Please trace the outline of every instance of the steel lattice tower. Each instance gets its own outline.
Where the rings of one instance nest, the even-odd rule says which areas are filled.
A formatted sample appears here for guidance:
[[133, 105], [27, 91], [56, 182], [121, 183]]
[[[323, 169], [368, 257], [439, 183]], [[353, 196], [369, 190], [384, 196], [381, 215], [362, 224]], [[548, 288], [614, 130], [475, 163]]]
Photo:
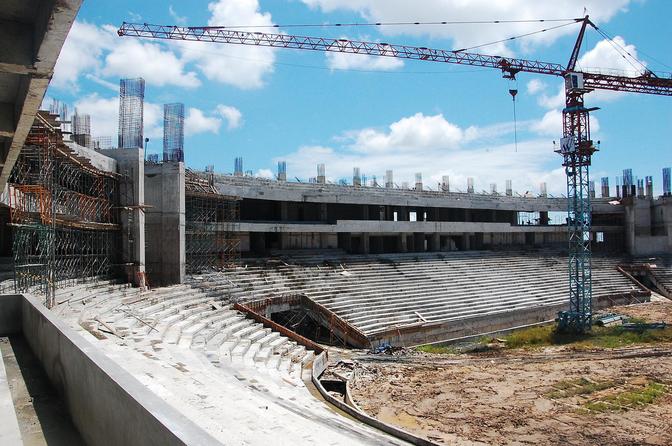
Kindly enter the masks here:
[[589, 112], [596, 109], [587, 109], [584, 105], [584, 94], [590, 90], [584, 88], [582, 79], [573, 73], [569, 73], [566, 79], [566, 105], [563, 111], [563, 136], [559, 153], [563, 158], [567, 182], [569, 253], [568, 265], [570, 300], [569, 310], [559, 313], [559, 324], [561, 329], [581, 333], [590, 330], [592, 323], [591, 233], [591, 207], [589, 169], [592, 155], [596, 150], [590, 136]]

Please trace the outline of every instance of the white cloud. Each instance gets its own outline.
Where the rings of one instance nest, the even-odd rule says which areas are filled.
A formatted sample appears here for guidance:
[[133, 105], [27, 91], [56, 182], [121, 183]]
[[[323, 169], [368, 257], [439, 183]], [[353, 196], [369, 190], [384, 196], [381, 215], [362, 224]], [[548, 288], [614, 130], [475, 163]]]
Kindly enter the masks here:
[[546, 84], [538, 79], [531, 79], [527, 84], [527, 90], [528, 94], [534, 95], [540, 92], [545, 91], [546, 87], [547, 87]]
[[101, 64], [100, 58], [104, 50], [112, 45], [113, 36], [103, 31], [95, 25], [80, 21], [75, 21], [66, 39], [54, 69], [54, 75], [51, 81], [51, 85], [65, 89], [76, 89], [78, 79], [83, 72], [90, 71], [95, 71], [100, 68]]
[[531, 130], [541, 135], [553, 136], [558, 140], [562, 135], [562, 115], [561, 111], [557, 109], [547, 111], [542, 119], [534, 123], [530, 127]]
[[90, 73], [87, 73], [84, 77], [112, 91], [119, 92], [120, 87], [118, 83], [114, 83], [101, 78]]
[[327, 65], [332, 70], [360, 70], [383, 71], [392, 71], [403, 67], [404, 63], [402, 59], [387, 57], [379, 57], [361, 54], [339, 53], [326, 53]]
[[[104, 98], [95, 93], [82, 98], [75, 103], [75, 107], [80, 113], [91, 115], [91, 136], [111, 136], [114, 143], [118, 134], [118, 120], [119, 102], [118, 97]], [[222, 122], [220, 118], [213, 116], [208, 116], [201, 110], [193, 107], [188, 109], [185, 119], [185, 134], [191, 136], [201, 133], [218, 133]], [[163, 136], [163, 105], [145, 101], [144, 106], [144, 136], [160, 141]]]
[[187, 22], [187, 18], [184, 16], [179, 16], [177, 12], [174, 9], [172, 5], [169, 5], [169, 14], [173, 20], [175, 24], [179, 25], [183, 25]]
[[185, 72], [185, 63], [176, 56], [172, 51], [168, 51], [158, 44], [141, 42], [141, 41], [129, 38], [119, 42], [105, 58], [105, 66], [102, 72], [105, 76], [116, 77], [143, 77], [147, 83], [159, 86], [174, 85], [179, 87], [194, 88], [199, 86], [200, 82], [195, 72]]
[[187, 110], [187, 115], [185, 119], [185, 134], [189, 136], [200, 133], [209, 133], [218, 134], [222, 121], [221, 119], [211, 116], [207, 116], [199, 109], [191, 107]]
[[446, 120], [442, 114], [426, 116], [420, 112], [412, 116], [403, 118], [391, 124], [386, 132], [370, 128], [347, 133], [344, 139], [350, 139], [352, 148], [357, 151], [369, 153], [378, 152], [388, 152], [393, 151], [398, 152], [419, 151], [429, 148], [451, 149], [456, 147], [464, 137], [462, 129]]
[[[301, 0], [309, 7], [327, 12], [340, 11], [353, 11], [360, 14], [363, 19], [373, 22], [443, 21], [506, 20], [529, 19], [548, 19], [562, 17], [583, 17], [584, 6], [595, 23], [607, 22], [616, 14], [628, 6], [631, 0], [564, 0], [559, 3], [534, 0], [459, 0], [455, 1], [437, 0], [410, 1], [404, 0]], [[553, 23], [540, 23], [504, 23], [488, 25], [471, 25], [395, 26], [381, 27], [380, 31], [388, 35], [410, 35], [452, 39], [456, 49], [499, 40], [553, 26]], [[577, 35], [578, 25], [534, 35], [522, 40], [525, 50], [532, 45], [548, 45], [564, 35]], [[506, 42], [482, 48], [484, 53], [507, 55], [512, 51]]]
[[116, 28], [111, 25], [97, 26], [76, 20], [66, 40], [56, 65], [52, 85], [59, 88], [76, 89], [79, 78], [84, 75], [95, 82], [102, 83], [108, 78], [131, 77], [143, 77], [149, 85], [165, 86], [170, 85], [187, 88], [194, 88], [200, 86], [200, 81], [194, 71], [186, 71], [185, 62], [164, 45], [144, 42], [133, 38], [119, 38], [116, 34]]
[[[200, 42], [175, 42], [174, 45], [180, 49], [185, 60], [195, 63], [205, 76], [211, 80], [231, 85], [243, 89], [250, 89], [259, 88], [264, 85], [266, 76], [273, 72], [275, 57], [275, 50], [271, 48], [229, 45]], [[233, 24], [237, 25], [268, 26], [273, 24], [270, 13], [260, 13], [258, 0], [217, 0], [208, 5], [211, 16], [207, 24], [211, 26], [223, 26]]]
[[[599, 41], [594, 48], [590, 50], [580, 57], [576, 64], [581, 71], [604, 71], [615, 70], [629, 76], [637, 76], [641, 74], [643, 69], [642, 65], [646, 66], [645, 62], [639, 60], [636, 47], [631, 44], [627, 44], [623, 38], [619, 36], [615, 36], [612, 43], [606, 40]], [[628, 62], [630, 58], [626, 59], [614, 48], [614, 44], [618, 47], [625, 49], [638, 63], [632, 61], [632, 63]]]
[[216, 108], [216, 112], [221, 116], [227, 121], [227, 128], [230, 130], [240, 127], [242, 124], [242, 114], [236, 107], [220, 104]]
[[262, 178], [271, 179], [275, 178], [275, 176], [271, 170], [269, 169], [259, 169], [254, 176]]
[[[489, 183], [496, 182], [502, 190], [506, 180], [513, 179], [514, 189], [522, 193], [528, 190], [538, 192], [540, 182], [547, 182], [550, 192], [556, 194], [563, 193], [565, 186], [564, 171], [558, 167], [560, 161], [547, 138], [519, 141], [517, 153], [512, 142], [498, 137], [512, 132], [511, 122], [481, 127], [471, 127], [465, 130], [450, 122], [442, 115], [428, 116], [418, 113], [392, 123], [385, 130], [365, 129], [347, 132], [336, 139], [342, 143], [341, 147], [305, 146], [276, 160], [287, 160], [289, 175], [305, 178], [315, 176], [315, 166], [325, 162], [329, 178], [351, 177], [353, 167], [357, 167], [370, 178], [375, 174], [381, 180], [386, 169], [393, 169], [397, 184], [406, 181], [412, 183], [416, 172], [422, 172], [427, 186], [435, 187], [443, 175], [449, 175], [455, 188], [466, 189], [467, 177], [475, 177], [477, 190], [489, 190]], [[531, 126], [532, 122], [525, 122], [525, 126]]]
[[111, 136], [114, 142], [118, 133], [118, 122], [119, 102], [118, 97], [104, 98], [94, 93], [80, 99], [74, 104], [79, 113], [91, 115], [91, 132], [92, 136]]

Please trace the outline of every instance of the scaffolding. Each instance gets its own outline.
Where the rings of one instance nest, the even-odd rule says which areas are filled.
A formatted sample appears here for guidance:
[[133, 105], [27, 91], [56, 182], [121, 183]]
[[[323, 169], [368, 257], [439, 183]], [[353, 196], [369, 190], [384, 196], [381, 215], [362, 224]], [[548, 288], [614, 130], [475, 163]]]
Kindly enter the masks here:
[[214, 187], [213, 175], [209, 175], [208, 179], [200, 178], [188, 170], [185, 181], [186, 259], [186, 271], [191, 274], [211, 270], [219, 270], [234, 267], [240, 263], [240, 240], [236, 237], [233, 226], [239, 219], [239, 197], [228, 196], [219, 194]]
[[119, 111], [118, 148], [143, 148], [143, 118], [145, 81], [141, 78], [135, 79], [120, 79]]
[[97, 170], [83, 158], [79, 158], [65, 146], [54, 115], [38, 114], [10, 176], [9, 199], [15, 269], [15, 288], [17, 292], [29, 292], [45, 295], [45, 306], [54, 306], [55, 289], [86, 277], [110, 276], [113, 272], [119, 245], [120, 228], [114, 203], [118, 201], [118, 180], [114, 174]]
[[181, 103], [172, 103], [170, 104], [164, 104], [164, 123], [163, 146], [163, 161], [169, 161], [184, 162], [184, 105]]

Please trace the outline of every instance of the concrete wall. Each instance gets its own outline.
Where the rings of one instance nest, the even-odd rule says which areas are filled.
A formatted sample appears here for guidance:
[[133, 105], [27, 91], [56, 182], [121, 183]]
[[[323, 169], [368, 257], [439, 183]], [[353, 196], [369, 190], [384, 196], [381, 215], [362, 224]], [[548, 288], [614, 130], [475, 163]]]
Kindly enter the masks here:
[[21, 318], [23, 301], [23, 297], [20, 295], [0, 295], [0, 336], [6, 336], [20, 333], [22, 328], [22, 322]]
[[[623, 200], [625, 211], [625, 222], [624, 226], [626, 251], [630, 254], [636, 256], [652, 255], [672, 252], [672, 201], [664, 197], [656, 200], [628, 197]], [[654, 221], [658, 235], [654, 234], [651, 226]]]
[[137, 285], [145, 285], [139, 281], [138, 274], [145, 272], [146, 265], [145, 242], [145, 211], [143, 207], [145, 203], [144, 162], [144, 149], [111, 149], [101, 151], [101, 155], [115, 160], [118, 171], [121, 176], [119, 181], [120, 211], [122, 230], [122, 262], [124, 263], [128, 281]]
[[94, 167], [107, 172], [118, 172], [117, 160], [113, 157], [117, 149], [112, 150], [98, 151], [85, 147], [71, 141], [70, 142], [66, 141], [65, 143], [70, 149], [74, 151], [77, 156], [87, 158]]
[[[14, 332], [16, 328], [15, 321], [20, 321], [22, 333], [42, 365], [51, 382], [62, 397], [74, 424], [87, 444], [94, 445], [158, 445], [214, 445], [220, 443], [149, 391], [138, 381], [73, 331], [38, 302], [30, 297], [16, 296], [0, 296], [0, 334]], [[9, 319], [14, 319], [9, 325], [5, 325]]]
[[[558, 312], [567, 309], [568, 304], [563, 304], [534, 307], [471, 318], [467, 318], [433, 324], [421, 323], [414, 326], [409, 326], [369, 336], [373, 348], [388, 343], [393, 346], [407, 347], [429, 343], [449, 341], [496, 332], [529, 325], [553, 321], [556, 317]], [[609, 298], [593, 299], [593, 311], [616, 305], [623, 305], [648, 301], [651, 297], [635, 297], [623, 295]]]
[[144, 182], [145, 186], [145, 201], [148, 206], [146, 213], [145, 231], [148, 248], [146, 254], [147, 268], [150, 284], [163, 286], [182, 283], [185, 278], [186, 257], [185, 242], [185, 172], [183, 163], [167, 162], [165, 163], [146, 166]]

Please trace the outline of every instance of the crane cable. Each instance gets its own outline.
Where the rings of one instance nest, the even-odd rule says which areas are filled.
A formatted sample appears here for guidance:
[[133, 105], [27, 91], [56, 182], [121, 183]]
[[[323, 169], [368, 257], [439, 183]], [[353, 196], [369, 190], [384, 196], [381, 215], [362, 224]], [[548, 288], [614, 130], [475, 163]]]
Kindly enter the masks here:
[[[635, 65], [633, 61], [644, 69], [645, 72], [650, 70], [640, 61], [635, 57], [625, 48], [598, 27], [593, 25], [594, 29], [607, 41], [624, 60], [636, 70], [638, 71], [641, 69]], [[630, 61], [627, 56], [626, 58], [626, 53], [630, 57]]]
[[531, 32], [494, 41], [469, 47], [458, 49], [453, 52], [462, 52], [469, 51], [475, 49], [500, 43], [507, 42], [522, 38], [541, 33], [556, 29], [570, 25], [575, 24], [575, 22], [567, 23], [560, 25]]
[[356, 22], [350, 23], [333, 23], [311, 24], [283, 24], [261, 25], [242, 25], [220, 26], [209, 26], [204, 28], [216, 29], [267, 28], [279, 28], [320, 27], [324, 28], [329, 27], [364, 27], [387, 26], [416, 26], [439, 25], [458, 25], [481, 24], [500, 24], [523, 23], [565, 22], [580, 22], [584, 18], [566, 18], [562, 19], [533, 19], [511, 20], [485, 20], [463, 21], [444, 21], [422, 22], [417, 21], [411, 22], [368, 22], [360, 23]]

